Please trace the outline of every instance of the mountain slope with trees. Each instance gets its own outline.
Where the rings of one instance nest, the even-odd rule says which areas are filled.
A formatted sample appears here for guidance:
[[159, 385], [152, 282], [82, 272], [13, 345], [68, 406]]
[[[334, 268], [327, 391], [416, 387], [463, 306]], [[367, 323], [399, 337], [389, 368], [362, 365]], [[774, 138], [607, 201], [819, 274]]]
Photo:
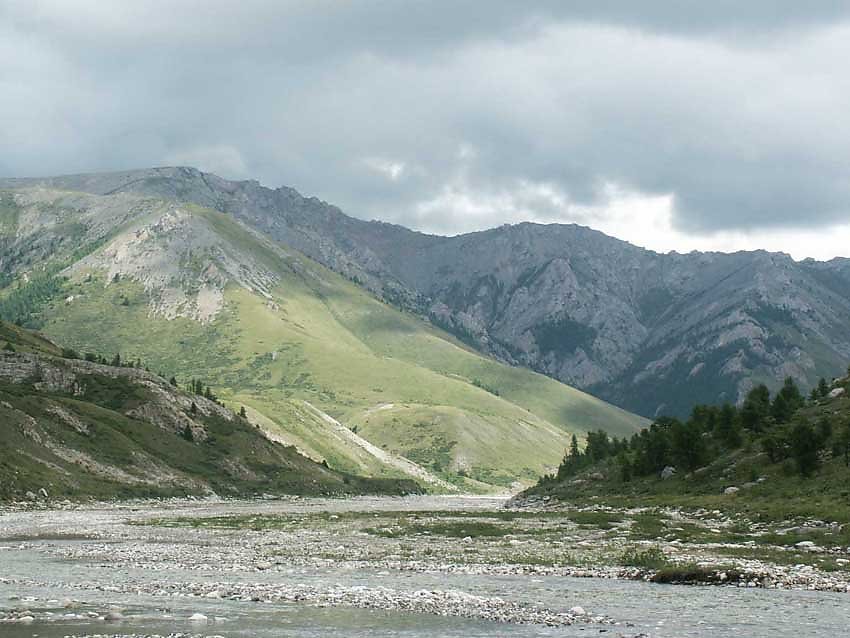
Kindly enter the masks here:
[[190, 392], [179, 389], [177, 379], [167, 380], [144, 369], [138, 362], [123, 362], [118, 354], [108, 363], [93, 353], [81, 355], [67, 348], [61, 348], [39, 335], [0, 321], [0, 500], [45, 500], [49, 498], [121, 498], [187, 495], [247, 496], [265, 494], [323, 494], [404, 493], [417, 492], [421, 489], [414, 481], [364, 478], [334, 471], [301, 455], [293, 448], [271, 441], [242, 414], [233, 413], [219, 402], [209, 387], [195, 381]]
[[583, 450], [574, 438], [557, 472], [542, 478], [525, 496], [547, 496], [566, 501], [579, 501], [593, 497], [640, 504], [686, 504], [691, 499], [694, 504], [752, 504], [754, 508], [825, 513], [839, 504], [848, 505], [850, 468], [850, 375], [827, 382], [824, 378], [805, 397], [789, 377], [774, 396], [761, 384], [750, 391], [742, 405], [694, 406], [689, 419], [659, 418], [646, 429], [628, 439], [611, 438], [604, 432], [589, 433]]

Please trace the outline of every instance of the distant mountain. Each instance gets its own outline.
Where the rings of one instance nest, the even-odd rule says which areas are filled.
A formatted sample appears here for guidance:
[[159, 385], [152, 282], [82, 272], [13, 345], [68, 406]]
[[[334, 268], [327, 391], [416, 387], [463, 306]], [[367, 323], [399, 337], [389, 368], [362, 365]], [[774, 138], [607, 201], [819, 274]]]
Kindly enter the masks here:
[[324, 264], [398, 306], [420, 314], [480, 350], [511, 364], [523, 365], [649, 417], [662, 413], [685, 415], [695, 402], [739, 401], [753, 384], [765, 381], [773, 390], [789, 375], [805, 386], [841, 373], [850, 353], [850, 260], [796, 262], [786, 255], [765, 252], [657, 254], [578, 226], [522, 224], [454, 237], [429, 236], [386, 223], [359, 221], [314, 198], [304, 198], [291, 188], [267, 189], [253, 181], [233, 182], [189, 168], [164, 168], [129, 172], [0, 182], [5, 188], [38, 185], [103, 194], [131, 194], [191, 202], [223, 212]]
[[[571, 435], [602, 428], [618, 436], [634, 433], [645, 420], [542, 375], [483, 356], [417, 316], [383, 303], [357, 285], [236, 217], [186, 199], [200, 200], [194, 179], [212, 183], [218, 178], [176, 169], [174, 175], [188, 175], [185, 182], [172, 178], [135, 181], [138, 192], [115, 190], [112, 176], [57, 179], [43, 186], [17, 182], [0, 194], [3, 228], [0, 234], [0, 317], [30, 324], [78, 351], [137, 358], [182, 382], [197, 377], [214, 386], [227, 404], [246, 407], [249, 418], [271, 435], [335, 469], [358, 475], [414, 479], [437, 491], [486, 491], [532, 481], [558, 464]], [[238, 187], [229, 195], [237, 202], [243, 198]], [[83, 187], [103, 194], [81, 193]]]
[[214, 401], [178, 389], [163, 378], [135, 367], [109, 365], [80, 359], [78, 354], [62, 348], [36, 334], [0, 321], [0, 500], [95, 497], [100, 498], [166, 496], [191, 494], [232, 496], [270, 493], [311, 494], [407, 493], [421, 489], [412, 481], [382, 480], [345, 475], [299, 455], [295, 449], [269, 440], [253, 424]]

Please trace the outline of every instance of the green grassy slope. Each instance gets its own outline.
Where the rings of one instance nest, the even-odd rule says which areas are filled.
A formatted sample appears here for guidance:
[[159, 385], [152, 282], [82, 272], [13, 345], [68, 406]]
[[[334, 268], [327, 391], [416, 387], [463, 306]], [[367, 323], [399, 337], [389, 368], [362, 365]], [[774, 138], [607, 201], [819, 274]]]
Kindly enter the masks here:
[[8, 351], [56, 356], [62, 356], [62, 349], [51, 341], [43, 336], [37, 333], [0, 320], [0, 349]]
[[[98, 498], [163, 496], [197, 494], [246, 495], [268, 493], [321, 494], [402, 493], [417, 489], [412, 482], [369, 479], [341, 474], [297, 454], [295, 450], [270, 441], [254, 426], [199, 397], [189, 397], [170, 387], [164, 379], [138, 371], [55, 357], [55, 347], [33, 334], [0, 322], [0, 440], [0, 500], [20, 499], [44, 489], [52, 498]], [[32, 377], [15, 378], [16, 370], [34, 360], [39, 362]], [[173, 429], [175, 418], [194, 425], [195, 437]], [[67, 389], [60, 386], [66, 376], [74, 381]], [[192, 400], [202, 407], [196, 410], [186, 408]]]
[[[224, 290], [225, 308], [208, 324], [182, 318], [168, 320], [151, 312], [151, 292], [128, 276], [110, 282], [97, 261], [71, 270], [61, 298], [73, 295], [73, 302], [55, 301], [42, 312], [45, 333], [80, 350], [142, 358], [151, 368], [183, 380], [197, 376], [212, 384], [228, 404], [246, 406], [254, 419], [313, 457], [347, 471], [382, 476], [399, 476], [399, 471], [338, 436], [304, 402], [341, 421], [378, 446], [411, 459], [442, 478], [455, 482], [462, 489], [486, 489], [488, 485], [508, 486], [516, 479], [529, 481], [558, 464], [570, 434], [603, 428], [616, 435], [630, 434], [645, 423], [641, 419], [544, 376], [503, 365], [474, 353], [440, 330], [376, 300], [354, 284], [311, 261], [249, 231], [225, 215], [189, 206], [198, 234], [211, 232], [233, 253], [248, 255], [274, 279], [269, 298], [231, 282]], [[215, 251], [198, 251], [192, 254], [196, 272], [216, 261]]]

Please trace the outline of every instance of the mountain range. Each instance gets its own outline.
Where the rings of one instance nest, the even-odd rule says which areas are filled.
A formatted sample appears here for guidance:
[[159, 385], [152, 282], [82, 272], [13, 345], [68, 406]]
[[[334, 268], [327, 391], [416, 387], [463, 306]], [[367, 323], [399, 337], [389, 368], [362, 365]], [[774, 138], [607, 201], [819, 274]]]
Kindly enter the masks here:
[[[259, 187], [235, 184], [189, 169], [167, 169], [130, 174], [3, 182], [0, 194], [0, 317], [37, 329], [55, 341], [84, 354], [142, 362], [154, 371], [183, 385], [194, 378], [209, 386], [234, 411], [241, 411], [270, 438], [296, 447], [300, 453], [350, 475], [415, 480], [431, 491], [491, 491], [529, 483], [557, 466], [572, 435], [602, 429], [618, 436], [628, 436], [647, 423], [644, 419], [527, 368], [508, 365], [480, 352], [411, 310], [411, 302], [389, 304], [361, 285], [357, 273], [321, 264], [306, 237], [333, 253], [334, 242], [300, 226], [299, 241], [283, 242], [274, 209], [253, 208], [258, 219], [271, 218], [265, 228], [220, 200], [204, 199], [194, 192], [199, 182], [218, 185], [234, 202], [255, 200], [240, 191]], [[289, 197], [301, 207], [301, 219], [316, 221], [326, 206], [281, 190], [276, 197]]]
[[739, 402], [753, 385], [764, 382], [774, 390], [789, 375], [806, 387], [845, 371], [850, 351], [850, 260], [841, 258], [826, 262], [796, 261], [786, 254], [765, 252], [658, 254], [577, 225], [522, 224], [451, 237], [426, 235], [399, 226], [349, 217], [335, 207], [286, 187], [269, 189], [254, 181], [230, 181], [189, 167], [166, 168], [37, 179], [0, 180], [4, 189], [55, 189], [111, 197], [136, 197], [188, 203], [219, 212], [338, 273], [393, 306], [428, 320], [473, 348], [509, 365], [523, 366], [583, 390], [646, 417], [668, 414], [684, 416], [695, 403]]

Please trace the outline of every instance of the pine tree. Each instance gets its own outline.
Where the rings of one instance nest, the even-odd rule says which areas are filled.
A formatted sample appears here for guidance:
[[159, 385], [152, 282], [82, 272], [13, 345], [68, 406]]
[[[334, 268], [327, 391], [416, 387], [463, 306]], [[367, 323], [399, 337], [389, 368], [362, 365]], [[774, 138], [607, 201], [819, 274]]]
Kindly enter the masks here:
[[244, 419], [247, 419], [247, 414], [246, 410], [244, 406], [241, 406], [240, 409], [239, 416]]
[[628, 454], [622, 451], [617, 457], [617, 465], [619, 472], [621, 482], [626, 483], [630, 482], [632, 480], [633, 472], [632, 464]]
[[557, 475], [558, 480], [562, 480], [563, 478], [575, 475], [582, 465], [583, 457], [582, 452], [579, 450], [577, 437], [574, 433], [571, 438], [571, 442], [569, 450], [565, 456], [557, 471]]
[[735, 408], [731, 404], [727, 403], [721, 407], [716, 423], [715, 433], [723, 445], [730, 449], [737, 449], [741, 444], [741, 437], [739, 429], [737, 416]]
[[845, 462], [845, 466], [850, 467], [850, 422], [846, 422], [837, 434], [835, 447], [833, 451], [836, 456], [842, 456]]
[[170, 385], [174, 386], [172, 387], [177, 387], [178, 385], [178, 383], [176, 377], [172, 376], [169, 381]]
[[765, 430], [767, 426], [767, 419], [770, 414], [770, 394], [768, 389], [764, 384], [760, 384], [751, 390], [748, 394], [741, 409], [740, 422], [744, 428], [753, 432], [760, 432]]
[[580, 455], [580, 451], [578, 446], [578, 442], [576, 434], [572, 434], [570, 447], [569, 454], [570, 458], [578, 458]]
[[787, 377], [783, 386], [777, 394], [771, 406], [771, 414], [777, 423], [787, 423], [795, 412], [804, 405], [804, 399], [794, 381], [791, 377]]
[[792, 428], [790, 437], [791, 449], [791, 453], [794, 459], [798, 471], [802, 476], [807, 477], [811, 475], [817, 467], [819, 463], [819, 457], [820, 445], [816, 432], [808, 422], [804, 421], [800, 421]]
[[689, 470], [693, 470], [701, 466], [706, 456], [706, 446], [700, 430], [693, 422], [682, 423], [676, 419], [670, 425], [672, 449], [672, 454], [679, 464]]

